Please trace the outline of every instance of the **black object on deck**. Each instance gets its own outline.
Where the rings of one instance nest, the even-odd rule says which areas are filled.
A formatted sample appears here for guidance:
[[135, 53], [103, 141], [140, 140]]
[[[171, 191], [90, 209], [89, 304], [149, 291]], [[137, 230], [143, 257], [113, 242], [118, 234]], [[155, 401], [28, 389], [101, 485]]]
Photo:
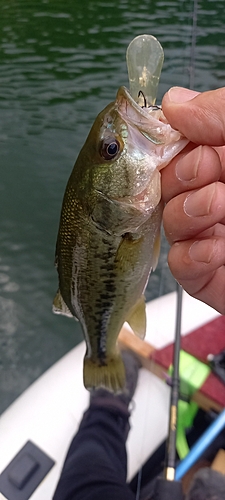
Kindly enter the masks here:
[[29, 440], [17, 454], [0, 475], [0, 492], [9, 500], [28, 500], [32, 494], [53, 466], [55, 462], [43, 452], [43, 451], [30, 441]]

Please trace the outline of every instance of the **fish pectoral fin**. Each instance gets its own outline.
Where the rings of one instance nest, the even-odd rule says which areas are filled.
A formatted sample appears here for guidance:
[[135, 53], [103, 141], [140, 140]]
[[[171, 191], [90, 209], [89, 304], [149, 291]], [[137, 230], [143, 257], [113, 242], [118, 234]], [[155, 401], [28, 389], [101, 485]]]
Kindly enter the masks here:
[[132, 308], [130, 312], [129, 317], [125, 319], [129, 324], [134, 333], [142, 339], [144, 339], [146, 331], [146, 317], [145, 302], [145, 298], [143, 294]]
[[74, 317], [70, 311], [68, 307], [64, 301], [60, 292], [60, 290], [58, 290], [54, 299], [52, 309], [54, 314], [60, 314], [64, 315], [68, 317]]
[[124, 389], [125, 385], [125, 370], [123, 361], [119, 353], [111, 356], [107, 356], [105, 360], [104, 364], [100, 363], [98, 359], [94, 359], [85, 356], [84, 363], [84, 369], [83, 373], [84, 381], [84, 386], [90, 390], [94, 388], [104, 387], [110, 391], [116, 393], [120, 392]]

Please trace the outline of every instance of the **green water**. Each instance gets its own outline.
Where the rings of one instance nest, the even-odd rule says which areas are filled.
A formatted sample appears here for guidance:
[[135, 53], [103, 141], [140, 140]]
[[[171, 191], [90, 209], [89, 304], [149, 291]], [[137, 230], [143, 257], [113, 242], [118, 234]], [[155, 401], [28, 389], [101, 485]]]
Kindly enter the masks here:
[[[155, 35], [164, 47], [165, 59], [159, 92], [159, 101], [166, 90], [173, 85], [189, 86], [193, 3], [179, 0], [164, 1], [130, 0], [82, 0], [37, 0], [0, 0], [0, 157], [1, 161], [0, 178], [0, 412], [4, 410], [24, 389], [55, 361], [82, 339], [80, 326], [72, 320], [62, 317], [54, 316], [51, 311], [52, 300], [57, 287], [57, 278], [54, 266], [54, 251], [63, 192], [75, 159], [97, 113], [109, 102], [113, 100], [119, 85], [128, 85], [125, 58], [126, 47], [133, 37], [139, 34], [148, 33]], [[225, 17], [223, 0], [198, 1], [197, 45], [195, 52], [195, 88], [202, 92], [225, 84]], [[174, 282], [168, 270], [166, 260], [167, 246], [164, 240], [158, 271], [151, 278], [146, 294], [149, 299], [174, 289]]]

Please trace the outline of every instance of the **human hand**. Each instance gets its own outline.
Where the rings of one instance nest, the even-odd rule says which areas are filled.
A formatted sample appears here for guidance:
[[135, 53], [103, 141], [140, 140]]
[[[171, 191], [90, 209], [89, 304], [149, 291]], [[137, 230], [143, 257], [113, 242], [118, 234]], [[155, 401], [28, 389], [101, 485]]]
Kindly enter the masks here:
[[166, 204], [163, 216], [164, 227], [166, 236], [171, 246], [168, 257], [169, 266], [175, 278], [189, 294], [208, 304], [225, 315], [225, 88], [203, 93], [199, 93], [179, 88], [173, 88], [164, 96], [162, 104], [163, 111], [170, 124], [184, 134], [191, 142], [162, 172], [162, 196]]

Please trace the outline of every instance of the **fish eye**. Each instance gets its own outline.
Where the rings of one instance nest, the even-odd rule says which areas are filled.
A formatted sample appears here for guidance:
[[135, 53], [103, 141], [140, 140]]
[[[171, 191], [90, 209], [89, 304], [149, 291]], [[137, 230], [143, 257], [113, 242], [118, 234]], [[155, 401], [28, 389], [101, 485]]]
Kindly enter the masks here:
[[103, 156], [106, 160], [110, 160], [112, 159], [117, 155], [120, 150], [120, 142], [115, 139], [110, 139], [106, 140], [103, 140], [100, 151], [101, 156]]

